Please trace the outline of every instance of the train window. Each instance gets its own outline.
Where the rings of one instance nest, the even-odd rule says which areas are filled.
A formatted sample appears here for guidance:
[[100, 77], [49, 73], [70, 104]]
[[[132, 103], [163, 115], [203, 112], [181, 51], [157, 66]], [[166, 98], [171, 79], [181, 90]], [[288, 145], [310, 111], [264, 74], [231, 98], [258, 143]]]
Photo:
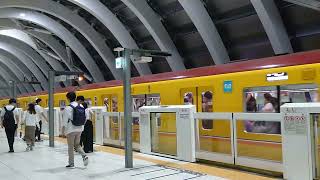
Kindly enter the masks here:
[[281, 94], [280, 99], [281, 105], [287, 103], [299, 103], [314, 102], [318, 102], [318, 88], [316, 85], [312, 84], [304, 84], [300, 85], [291, 85], [281, 86], [280, 89], [281, 89], [280, 94]]
[[109, 99], [110, 98], [106, 97], [103, 99], [103, 103], [106, 108], [107, 111], [111, 110], [110, 109]]
[[[279, 112], [279, 90], [279, 86], [273, 86], [269, 87], [262, 87], [248, 88], [244, 89], [244, 91], [245, 107], [244, 112], [256, 113], [260, 112], [265, 113], [274, 113]], [[253, 121], [248, 120], [244, 121], [245, 132], [250, 133], [257, 133], [276, 134], [280, 134], [280, 123], [278, 122], [255, 121], [254, 121]]]
[[[114, 112], [118, 112], [118, 101], [116, 96], [112, 96], [111, 101], [112, 105], [111, 103], [111, 111]], [[118, 117], [112, 117], [112, 122], [115, 124], [119, 123], [118, 122]]]
[[[146, 105], [146, 95], [144, 94], [142, 95], [136, 95], [132, 96], [132, 111], [135, 112], [139, 112], [139, 108]], [[139, 118], [135, 117], [133, 119], [133, 124], [135, 125], [139, 125]]]
[[116, 96], [113, 96], [112, 99], [112, 112], [118, 112], [118, 101]]
[[[202, 112], [213, 112], [213, 105], [212, 98], [213, 100], [213, 95], [212, 91], [204, 91], [206, 92], [202, 92], [201, 95], [202, 108]], [[202, 128], [205, 129], [213, 129], [213, 121], [211, 120], [202, 120]]]
[[157, 106], [161, 105], [160, 96], [160, 94], [148, 94], [147, 97], [147, 104], [145, 105], [150, 106]]
[[194, 100], [193, 93], [191, 92], [188, 92], [184, 93], [184, 105], [193, 105], [194, 104]]

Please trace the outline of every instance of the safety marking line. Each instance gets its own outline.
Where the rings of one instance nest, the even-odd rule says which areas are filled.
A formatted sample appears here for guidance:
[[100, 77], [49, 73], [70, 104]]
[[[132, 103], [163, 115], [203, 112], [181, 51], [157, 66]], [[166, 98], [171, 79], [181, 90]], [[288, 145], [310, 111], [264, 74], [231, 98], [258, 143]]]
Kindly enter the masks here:
[[156, 169], [158, 170], [149, 171], [145, 172], [132, 175], [130, 176], [135, 176], [144, 175], [150, 173], [161, 171], [166, 170], [168, 169]]

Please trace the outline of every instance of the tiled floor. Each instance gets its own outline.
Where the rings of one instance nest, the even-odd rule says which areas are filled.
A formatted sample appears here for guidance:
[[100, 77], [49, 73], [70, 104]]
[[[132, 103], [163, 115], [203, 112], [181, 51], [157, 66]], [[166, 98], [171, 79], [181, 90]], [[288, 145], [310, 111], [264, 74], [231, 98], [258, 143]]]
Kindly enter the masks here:
[[56, 142], [56, 148], [48, 148], [48, 141], [37, 143], [34, 151], [30, 152], [25, 152], [25, 144], [21, 139], [17, 139], [15, 145], [15, 151], [17, 152], [11, 154], [7, 153], [8, 148], [7, 143], [2, 130], [0, 130], [0, 179], [7, 180], [82, 180], [86, 179], [95, 180], [102, 180], [115, 179], [119, 180], [124, 179], [142, 180], [161, 179], [197, 179], [201, 180], [205, 179], [220, 180], [224, 179], [190, 171], [187, 171], [160, 165], [150, 162], [142, 160], [134, 160], [134, 169], [124, 169], [124, 156], [103, 152], [97, 152], [89, 154], [89, 167], [83, 167], [81, 156], [79, 155], [76, 156], [76, 169], [67, 169], [64, 167], [67, 163], [67, 146], [63, 143]]
[[16, 152], [11, 154], [7, 153], [8, 148], [6, 139], [4, 135], [3, 129], [0, 129], [0, 179], [7, 180], [84, 180], [88, 179], [93, 180], [120, 180], [125, 179], [140, 180], [167, 179], [189, 180], [187, 179], [202, 180], [206, 179], [215, 180], [224, 180], [228, 179], [233, 180], [271, 180], [265, 177], [230, 169], [226, 169], [202, 164], [182, 162], [170, 159], [146, 155], [138, 153], [134, 154], [134, 169], [124, 169], [124, 163], [123, 150], [107, 147], [95, 147], [99, 151], [89, 154], [89, 166], [84, 168], [80, 155], [76, 154], [76, 169], [66, 169], [65, 166], [67, 163], [67, 147], [62, 139], [57, 138], [56, 148], [48, 148], [48, 141], [37, 143], [34, 151], [30, 152], [25, 152], [25, 143], [20, 139], [16, 139], [15, 148]]

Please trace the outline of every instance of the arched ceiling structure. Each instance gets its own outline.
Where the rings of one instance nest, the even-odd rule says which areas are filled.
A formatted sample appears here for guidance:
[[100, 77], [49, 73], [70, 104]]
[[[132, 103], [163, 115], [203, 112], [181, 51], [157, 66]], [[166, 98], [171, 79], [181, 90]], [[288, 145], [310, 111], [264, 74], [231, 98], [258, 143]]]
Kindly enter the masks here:
[[[146, 64], [137, 64], [133, 62], [132, 76], [140, 76], [171, 71], [176, 71], [210, 65], [229, 63], [235, 61], [252, 59], [316, 49], [320, 48], [319, 43], [313, 43], [320, 40], [320, 28], [318, 21], [320, 14], [317, 1], [311, 0], [306, 4], [301, 0], [200, 0], [190, 1], [184, 0], [44, 0], [0, 0], [0, 63], [1, 79], [6, 81], [34, 77], [41, 82], [41, 85], [19, 85], [19, 93], [27, 93], [44, 90], [48, 88], [47, 76], [50, 69], [59, 70], [83, 71], [87, 76], [86, 83], [92, 83], [118, 79], [122, 79], [121, 71], [115, 68], [115, 59], [116, 55], [112, 50], [117, 47], [124, 47], [134, 49], [150, 49], [170, 52], [173, 56], [166, 58], [154, 58], [153, 62]], [[57, 87], [71, 85], [67, 83], [56, 83]], [[7, 96], [8, 91], [1, 91], [0, 95]]]

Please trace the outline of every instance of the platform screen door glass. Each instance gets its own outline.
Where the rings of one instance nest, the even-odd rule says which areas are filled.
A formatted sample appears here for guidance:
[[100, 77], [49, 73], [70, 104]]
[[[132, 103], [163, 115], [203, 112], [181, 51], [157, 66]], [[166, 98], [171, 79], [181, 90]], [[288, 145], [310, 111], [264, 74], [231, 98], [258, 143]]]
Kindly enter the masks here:
[[[151, 151], [155, 153], [157, 153], [175, 156], [177, 155], [177, 146], [176, 125], [176, 113], [150, 113], [151, 138]], [[159, 122], [157, 121], [160, 121], [167, 122], [161, 126], [166, 126], [165, 128], [161, 128], [158, 126]]]

